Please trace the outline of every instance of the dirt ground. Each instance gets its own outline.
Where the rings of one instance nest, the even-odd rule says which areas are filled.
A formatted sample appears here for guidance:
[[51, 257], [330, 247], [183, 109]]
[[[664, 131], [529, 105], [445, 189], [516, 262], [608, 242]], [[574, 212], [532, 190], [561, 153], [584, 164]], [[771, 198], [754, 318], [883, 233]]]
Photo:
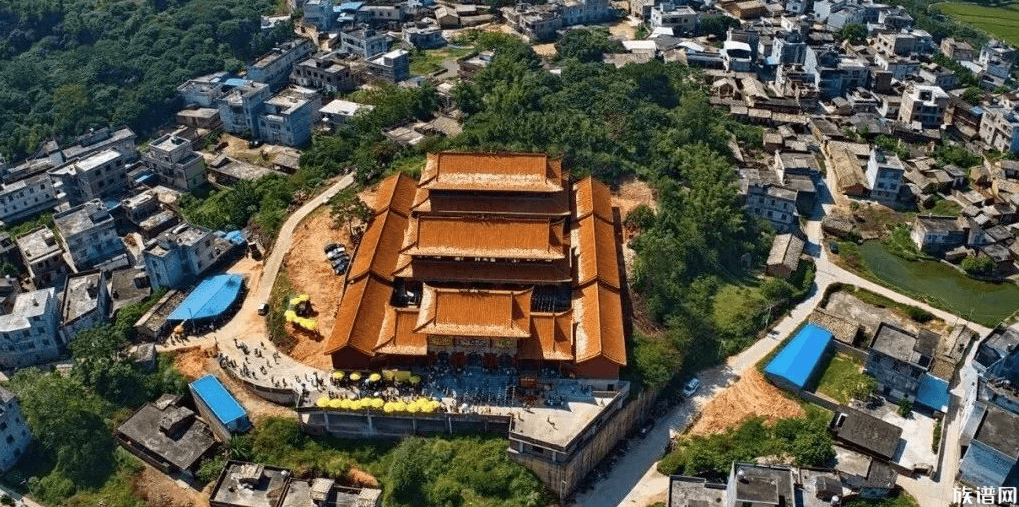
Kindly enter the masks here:
[[260, 166], [269, 167], [276, 156], [282, 153], [289, 153], [296, 156], [300, 156], [300, 151], [290, 147], [266, 144], [254, 149], [248, 147], [248, 141], [227, 133], [224, 133], [218, 142], [227, 142], [229, 145], [220, 152], [232, 158]]
[[289, 354], [294, 359], [315, 367], [326, 369], [331, 369], [331, 360], [324, 352], [325, 337], [330, 336], [343, 290], [343, 277], [335, 274], [322, 251], [327, 243], [336, 242], [347, 246], [349, 252], [353, 250], [346, 227], [335, 229], [328, 209], [323, 208], [310, 215], [295, 231], [293, 246], [284, 259], [284, 267], [296, 292], [309, 294], [314, 313], [312, 317], [318, 322], [318, 334], [308, 333], [288, 324], [289, 334], [297, 340], [297, 344]]
[[549, 43], [545, 44], [541, 44], [533, 45], [532, 48], [535, 52], [535, 53], [544, 58], [552, 58], [556, 56], [557, 52], [556, 48], [554, 43]]
[[803, 411], [798, 404], [782, 395], [778, 388], [767, 382], [758, 370], [752, 368], [738, 382], [727, 388], [704, 407], [700, 417], [690, 430], [690, 434], [703, 435], [717, 433], [736, 425], [749, 416], [764, 416], [770, 422], [783, 418], [803, 416]]
[[197, 348], [181, 353], [175, 358], [174, 367], [183, 375], [191, 379], [195, 379], [205, 374], [205, 361], [207, 357], [206, 352], [200, 348]]
[[[622, 179], [617, 190], [612, 196], [612, 206], [620, 209], [620, 217], [623, 221], [634, 208], [642, 204], [648, 205], [653, 209], [657, 209], [657, 204], [653, 190], [647, 182], [638, 179], [631, 175]], [[623, 227], [623, 247], [624, 263], [628, 273], [632, 273], [635, 252], [627, 246], [637, 231], [629, 230]]]
[[347, 479], [349, 484], [356, 487], [367, 487], [378, 488], [378, 482], [376, 478], [367, 472], [357, 468], [351, 468], [347, 474]]
[[609, 27], [610, 34], [616, 36], [623, 36], [631, 41], [636, 38], [636, 22], [628, 17], [624, 17]]
[[209, 503], [205, 495], [194, 490], [180, 486], [168, 476], [146, 465], [143, 470], [133, 481], [133, 489], [149, 505], [156, 507], [208, 507]]

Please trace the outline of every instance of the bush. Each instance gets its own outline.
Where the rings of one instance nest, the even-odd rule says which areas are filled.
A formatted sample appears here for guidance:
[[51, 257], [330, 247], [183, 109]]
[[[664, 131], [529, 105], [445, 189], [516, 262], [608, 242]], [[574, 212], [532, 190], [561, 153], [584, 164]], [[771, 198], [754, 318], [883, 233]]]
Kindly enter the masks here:
[[220, 454], [216, 456], [204, 459], [200, 466], [197, 476], [198, 480], [203, 483], [208, 483], [217, 479], [226, 463], [226, 458]]
[[912, 411], [912, 403], [910, 400], [903, 398], [898, 403], [898, 409], [897, 411], [900, 416], [908, 418]]
[[15, 503], [14, 499], [7, 495], [2, 495], [4, 496], [0, 496], [0, 505], [9, 506], [13, 506], [16, 504]]
[[651, 207], [645, 204], [641, 204], [636, 207], [628, 214], [624, 220], [624, 225], [628, 227], [633, 227], [639, 230], [646, 230], [654, 224], [655, 217], [655, 213]]
[[931, 447], [932, 452], [937, 453], [938, 451], [942, 433], [942, 419], [937, 419], [933, 432]]
[[960, 267], [969, 275], [990, 275], [993, 271], [995, 267], [994, 261], [988, 257], [967, 257], [961, 261]]
[[933, 320], [935, 316], [931, 313], [921, 308], [913, 306], [906, 306], [905, 311], [908, 317], [912, 320], [919, 323], [925, 323]]

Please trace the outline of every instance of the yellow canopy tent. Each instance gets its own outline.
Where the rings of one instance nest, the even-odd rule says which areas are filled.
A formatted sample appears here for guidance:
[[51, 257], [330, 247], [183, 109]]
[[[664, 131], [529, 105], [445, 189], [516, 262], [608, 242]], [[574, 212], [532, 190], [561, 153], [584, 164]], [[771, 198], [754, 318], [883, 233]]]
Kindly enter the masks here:
[[360, 381], [362, 377], [360, 373], [358, 372], [354, 372], [350, 374], [350, 379], [354, 381]]
[[370, 382], [378, 382], [382, 378], [380, 374], [376, 373], [371, 373], [368, 378], [369, 383]]

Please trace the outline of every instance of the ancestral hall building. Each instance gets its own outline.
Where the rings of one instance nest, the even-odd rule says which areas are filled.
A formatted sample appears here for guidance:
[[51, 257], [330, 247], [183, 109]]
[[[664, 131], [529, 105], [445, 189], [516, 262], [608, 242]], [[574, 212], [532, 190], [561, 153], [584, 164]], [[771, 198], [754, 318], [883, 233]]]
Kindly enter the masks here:
[[326, 348], [337, 368], [420, 365], [441, 358], [460, 364], [516, 366], [525, 369], [556, 368], [579, 377], [615, 378], [626, 363], [618, 241], [608, 187], [589, 177], [571, 184], [560, 163], [542, 154], [444, 153], [430, 154], [419, 182], [399, 173], [378, 184], [372, 218], [351, 263], [334, 329]]

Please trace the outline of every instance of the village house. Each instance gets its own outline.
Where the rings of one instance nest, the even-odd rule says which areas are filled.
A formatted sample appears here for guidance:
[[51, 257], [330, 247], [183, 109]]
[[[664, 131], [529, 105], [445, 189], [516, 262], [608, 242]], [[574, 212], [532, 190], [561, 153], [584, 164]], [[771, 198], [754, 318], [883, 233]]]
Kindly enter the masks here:
[[103, 202], [96, 199], [53, 215], [54, 223], [66, 247], [74, 268], [79, 271], [88, 269], [125, 252], [125, 247], [116, 230], [113, 217]]
[[22, 257], [23, 265], [27, 267], [31, 281], [36, 288], [55, 286], [60, 286], [64, 281], [65, 276], [71, 271], [64, 259], [64, 250], [52, 230], [43, 225], [17, 238], [16, 241]]
[[297, 38], [272, 49], [270, 53], [263, 56], [247, 67], [247, 79], [266, 84], [274, 91], [282, 89], [287, 83], [295, 64], [314, 53], [315, 47], [310, 40], [303, 38]]
[[64, 344], [58, 338], [58, 325], [60, 317], [60, 310], [54, 287], [16, 294], [13, 306], [8, 313], [0, 315], [0, 367], [7, 369], [12, 368], [20, 368], [56, 359], [62, 353]]
[[142, 163], [156, 175], [160, 183], [185, 192], [206, 183], [205, 168], [201, 154], [194, 150], [191, 142], [186, 139], [175, 134], [166, 134], [152, 141], [149, 145], [149, 150], [141, 158]]
[[0, 472], [7, 472], [13, 467], [26, 451], [33, 438], [20, 409], [20, 405], [14, 393], [0, 386]]
[[62, 315], [60, 331], [62, 342], [69, 343], [80, 332], [89, 329], [107, 321], [110, 310], [110, 297], [106, 281], [107, 272], [96, 269], [82, 272], [69, 276], [62, 297]]
[[94, 199], [102, 199], [120, 196], [126, 192], [129, 185], [127, 177], [127, 159], [118, 150], [108, 149], [66, 163], [47, 172], [54, 181], [55, 189], [62, 194], [71, 205], [78, 205]]

